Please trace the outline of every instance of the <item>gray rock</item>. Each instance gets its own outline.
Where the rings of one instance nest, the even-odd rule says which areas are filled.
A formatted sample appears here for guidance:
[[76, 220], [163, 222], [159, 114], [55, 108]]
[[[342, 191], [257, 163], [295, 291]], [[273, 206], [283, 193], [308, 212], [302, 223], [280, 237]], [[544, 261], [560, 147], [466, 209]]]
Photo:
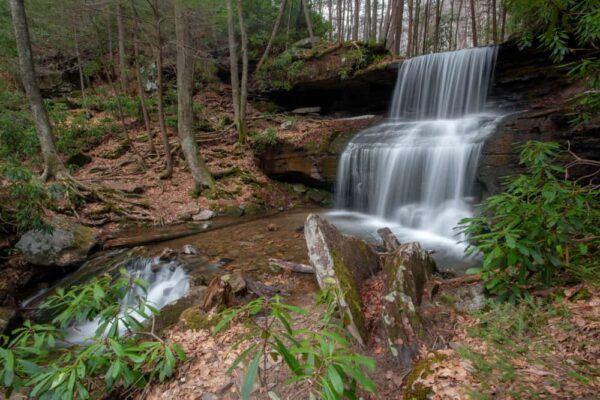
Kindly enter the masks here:
[[198, 213], [192, 216], [192, 220], [195, 221], [206, 221], [212, 219], [216, 214], [215, 212], [209, 209], [203, 209]]
[[305, 114], [320, 113], [321, 109], [321, 107], [317, 106], [315, 107], [305, 107], [297, 108], [292, 111], [294, 114], [298, 114], [302, 115]]
[[200, 254], [200, 251], [194, 246], [189, 244], [185, 244], [182, 249], [182, 253], [186, 255], [196, 255]]
[[235, 273], [231, 274], [226, 274], [220, 277], [223, 282], [227, 282], [231, 286], [233, 293], [238, 293], [245, 289], [246, 287], [246, 283], [244, 279], [240, 274]]
[[293, 121], [291, 120], [287, 120], [280, 125], [280, 129], [285, 130], [290, 129], [293, 125]]
[[312, 47], [312, 44], [317, 44], [320, 42], [320, 38], [316, 37], [315, 36], [311, 42], [311, 38], [305, 38], [298, 41], [292, 44], [293, 49], [294, 48], [308, 48]]
[[292, 186], [294, 191], [298, 193], [306, 193], [308, 189], [307, 187], [301, 184], [295, 184]]
[[457, 288], [453, 294], [456, 300], [454, 304], [456, 309], [461, 312], [476, 312], [484, 308], [486, 299], [484, 291], [484, 287], [482, 282], [478, 282], [478, 283]]
[[39, 230], [32, 230], [25, 233], [20, 239], [15, 247], [22, 252], [26, 260], [31, 264], [43, 266], [68, 266], [78, 264], [86, 259], [90, 251], [97, 243], [93, 230], [78, 224], [73, 224], [67, 225], [64, 221], [60, 221], [51, 233]]

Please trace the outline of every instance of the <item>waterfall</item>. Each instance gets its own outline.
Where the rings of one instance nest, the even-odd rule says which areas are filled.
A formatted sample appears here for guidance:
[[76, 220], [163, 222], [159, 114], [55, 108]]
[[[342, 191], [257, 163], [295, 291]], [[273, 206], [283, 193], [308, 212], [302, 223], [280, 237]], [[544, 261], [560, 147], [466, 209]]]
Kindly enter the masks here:
[[463, 247], [453, 229], [459, 220], [471, 215], [471, 203], [477, 194], [474, 185], [478, 162], [485, 139], [495, 128], [497, 116], [486, 112], [486, 99], [495, 64], [496, 48], [486, 47], [423, 56], [404, 61], [399, 71], [391, 108], [391, 118], [382, 124], [362, 131], [350, 142], [340, 158], [336, 191], [336, 207], [343, 211], [332, 213], [332, 219], [342, 230], [353, 231], [388, 226], [398, 235], [401, 241], [420, 241], [426, 247], [440, 253], [438, 260], [451, 254], [453, 258], [462, 260]]

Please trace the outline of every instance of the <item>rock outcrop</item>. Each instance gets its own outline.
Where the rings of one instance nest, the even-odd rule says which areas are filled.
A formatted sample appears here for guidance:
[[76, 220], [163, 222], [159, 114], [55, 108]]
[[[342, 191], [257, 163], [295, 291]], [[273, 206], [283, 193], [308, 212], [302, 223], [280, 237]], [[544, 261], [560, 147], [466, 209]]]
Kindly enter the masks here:
[[26, 260], [32, 264], [42, 266], [58, 266], [63, 267], [75, 265], [84, 261], [87, 257], [91, 249], [97, 244], [97, 240], [92, 229], [78, 224], [69, 224], [63, 220], [54, 222], [54, 227], [51, 232], [40, 230], [32, 230], [25, 233], [20, 239], [15, 247], [22, 252]]
[[381, 253], [362, 240], [341, 234], [335, 227], [319, 216], [312, 214], [307, 219], [304, 230], [311, 264], [314, 269], [320, 287], [333, 289], [340, 307], [344, 315], [344, 325], [356, 340], [362, 344], [368, 339], [363, 316], [363, 306], [360, 293], [362, 287], [366, 280], [378, 273], [383, 273], [384, 290], [381, 322], [384, 329], [389, 350], [403, 367], [409, 368], [417, 357], [419, 347], [426, 339], [426, 332], [419, 309], [426, 285], [431, 278], [435, 267], [433, 259], [418, 243], [400, 244], [388, 228], [379, 231], [387, 251]]

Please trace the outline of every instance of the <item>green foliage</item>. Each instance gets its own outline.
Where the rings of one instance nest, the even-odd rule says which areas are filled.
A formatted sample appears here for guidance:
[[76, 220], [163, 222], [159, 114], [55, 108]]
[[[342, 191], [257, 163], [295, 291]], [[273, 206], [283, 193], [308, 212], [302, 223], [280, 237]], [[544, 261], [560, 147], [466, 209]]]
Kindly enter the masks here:
[[[571, 52], [573, 47], [590, 50], [597, 48], [597, 44], [600, 40], [600, 0], [562, 0], [558, 1], [548, 0], [510, 0], [507, 5], [513, 25], [521, 32], [520, 43], [521, 47], [529, 47], [537, 42], [541, 48], [548, 50], [555, 62], [560, 62]], [[597, 115], [600, 111], [600, 59], [595, 55], [571, 66], [572, 77], [586, 81], [589, 89], [585, 94], [579, 97], [579, 106], [573, 122], [577, 124], [583, 124], [588, 123], [593, 115]]]
[[[373, 394], [376, 390], [375, 384], [365, 375], [365, 370], [374, 371], [376, 363], [370, 358], [353, 353], [340, 320], [336, 318], [335, 296], [329, 292], [325, 292], [320, 298], [325, 307], [325, 312], [320, 321], [320, 329], [295, 329], [294, 318], [310, 315], [306, 310], [282, 302], [278, 296], [271, 298], [259, 298], [239, 308], [225, 310], [220, 321], [213, 330], [215, 334], [224, 329], [234, 318], [242, 317], [249, 318], [250, 330], [240, 343], [248, 345], [230, 367], [229, 372], [233, 371], [237, 366], [249, 360], [241, 391], [241, 399], [248, 399], [258, 373], [259, 362], [266, 362], [266, 358], [281, 359], [288, 368], [292, 376], [287, 383], [310, 382], [307, 397], [313, 399], [358, 399], [357, 392], [359, 388]], [[266, 385], [268, 377], [263, 367], [262, 383]], [[271, 397], [277, 398], [274, 393], [270, 393]]]
[[0, 180], [4, 180], [6, 184], [0, 186], [0, 197], [2, 200], [0, 203], [0, 226], [4, 225], [17, 232], [22, 233], [29, 229], [48, 229], [47, 225], [43, 222], [44, 210], [48, 208], [51, 203], [51, 191], [57, 187], [52, 185], [49, 190], [36, 178], [30, 170], [18, 164], [9, 163], [4, 165], [0, 165]]
[[277, 144], [278, 140], [277, 135], [277, 129], [272, 127], [271, 127], [264, 130], [263, 132], [256, 134], [252, 137], [252, 144], [254, 149], [260, 152], [265, 150], [270, 146]]
[[21, 92], [9, 89], [8, 85], [0, 83], [0, 159], [17, 161], [22, 159], [36, 156], [39, 151], [39, 145], [34, 126], [25, 96]]
[[577, 277], [580, 271], [587, 271], [589, 276], [593, 277], [597, 285], [600, 281], [600, 271], [598, 267], [598, 251], [600, 247], [600, 192], [597, 188], [582, 186], [575, 182], [564, 179], [564, 169], [555, 163], [559, 148], [557, 144], [532, 141], [521, 146], [521, 164], [526, 167], [528, 173], [509, 179], [506, 192], [488, 198], [483, 205], [481, 216], [462, 220], [460, 228], [472, 240], [467, 251], [471, 254], [480, 252], [484, 255], [482, 266], [469, 272], [480, 273], [487, 289], [501, 298], [514, 300], [526, 297], [531, 290], [554, 284], [561, 273], [568, 272]]
[[[158, 314], [146, 301], [146, 291], [147, 283], [130, 275], [126, 270], [122, 270], [117, 278], [105, 275], [96, 278], [89, 283], [66, 290], [60, 289], [41, 307], [54, 316], [51, 324], [38, 324], [28, 321], [12, 333], [11, 338], [5, 337], [0, 338], [0, 357], [3, 361], [0, 365], [0, 381], [6, 389], [6, 394], [26, 388], [30, 396], [42, 399], [84, 399], [97, 398], [109, 393], [141, 388], [155, 380], [162, 381], [171, 376], [179, 360], [184, 362], [185, 354], [176, 344], [163, 340], [152, 332], [143, 332], [139, 318]], [[74, 345], [65, 341], [66, 328], [77, 322], [88, 321], [99, 318], [100, 323], [96, 335], [81, 345]]]

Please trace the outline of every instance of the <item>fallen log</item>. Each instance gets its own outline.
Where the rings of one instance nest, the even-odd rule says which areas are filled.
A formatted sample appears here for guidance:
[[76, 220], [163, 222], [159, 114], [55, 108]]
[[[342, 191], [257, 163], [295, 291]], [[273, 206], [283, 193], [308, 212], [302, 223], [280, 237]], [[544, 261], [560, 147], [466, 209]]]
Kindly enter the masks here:
[[315, 273], [314, 267], [310, 265], [303, 264], [291, 262], [279, 259], [274, 258], [270, 258], [269, 263], [282, 269], [285, 270], [298, 273], [313, 274]]

